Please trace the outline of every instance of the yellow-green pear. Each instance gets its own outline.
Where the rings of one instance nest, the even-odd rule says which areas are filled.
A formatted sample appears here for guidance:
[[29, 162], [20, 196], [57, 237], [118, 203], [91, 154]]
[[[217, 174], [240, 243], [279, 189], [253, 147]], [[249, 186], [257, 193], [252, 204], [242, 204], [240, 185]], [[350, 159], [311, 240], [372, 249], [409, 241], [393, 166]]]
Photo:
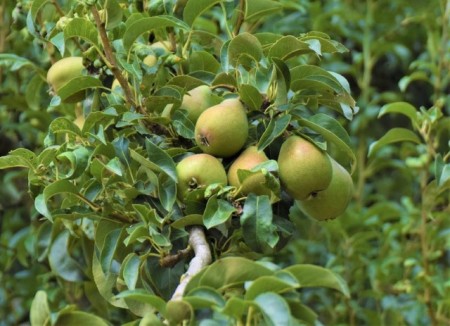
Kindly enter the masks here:
[[298, 201], [300, 209], [307, 215], [319, 221], [333, 219], [344, 213], [353, 195], [353, 182], [349, 172], [333, 159], [331, 159], [332, 169], [332, 177], [331, 182], [327, 189], [320, 192], [308, 199], [303, 201]]
[[237, 99], [227, 99], [216, 105], [209, 108], [200, 114], [195, 126], [195, 139], [197, 144], [203, 152], [220, 157], [229, 157], [237, 153], [244, 145], [248, 136], [248, 122], [245, 109], [241, 102]]
[[[84, 67], [82, 57], [68, 57], [60, 60], [53, 64], [50, 68], [47, 73], [47, 81], [51, 86], [54, 92], [58, 95], [59, 90], [74, 78], [82, 76]], [[84, 99], [85, 95], [85, 91], [80, 91], [64, 100], [64, 102], [69, 103], [79, 102]]]
[[143, 58], [143, 63], [150, 67], [151, 67], [155, 66], [158, 60], [156, 56], [152, 54], [150, 54]]
[[188, 118], [195, 124], [200, 114], [208, 108], [212, 106], [212, 93], [210, 88], [206, 85], [202, 85], [195, 88], [191, 89], [188, 93], [184, 95], [180, 108], [186, 110], [188, 113]]
[[279, 175], [281, 182], [287, 193], [297, 200], [303, 200], [314, 194], [327, 188], [331, 182], [332, 172], [331, 162], [329, 156], [315, 145], [307, 140], [299, 136], [293, 135], [283, 142], [280, 151], [278, 159], [279, 171]]
[[184, 198], [187, 192], [195, 190], [199, 188], [205, 188], [211, 184], [218, 183], [225, 185], [227, 184], [227, 178], [225, 170], [221, 162], [216, 158], [210, 155], [201, 153], [203, 154], [194, 154], [183, 159], [177, 164], [176, 169], [178, 180], [178, 195], [180, 199]]
[[263, 151], [259, 151], [256, 146], [250, 146], [241, 153], [231, 165], [228, 171], [228, 181], [230, 185], [240, 189], [240, 193], [246, 195], [250, 193], [253, 193], [257, 195], [269, 195], [270, 197], [271, 190], [265, 186], [265, 177], [263, 173], [259, 172], [246, 178], [242, 184], [239, 180], [238, 175], [238, 170], [250, 170], [259, 164], [269, 160]]

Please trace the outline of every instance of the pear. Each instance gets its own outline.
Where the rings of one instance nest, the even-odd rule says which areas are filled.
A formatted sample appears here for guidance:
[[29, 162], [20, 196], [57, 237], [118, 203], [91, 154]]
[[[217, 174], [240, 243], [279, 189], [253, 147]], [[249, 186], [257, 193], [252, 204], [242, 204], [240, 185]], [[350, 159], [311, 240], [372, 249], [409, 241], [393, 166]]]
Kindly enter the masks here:
[[299, 136], [293, 135], [283, 142], [280, 151], [278, 159], [279, 169], [279, 175], [281, 182], [287, 193], [297, 200], [303, 200], [314, 194], [327, 188], [331, 182], [332, 172], [331, 162], [328, 155], [311, 142]]
[[225, 170], [221, 162], [216, 158], [208, 154], [202, 154], [195, 154], [183, 159], [177, 164], [176, 169], [178, 180], [178, 195], [180, 199], [183, 199], [188, 192], [200, 188], [205, 188], [211, 184], [218, 183], [225, 185], [227, 184], [227, 178]]
[[300, 209], [307, 215], [319, 221], [333, 219], [344, 213], [353, 195], [353, 181], [348, 171], [333, 159], [331, 159], [332, 169], [332, 179], [330, 184], [327, 189], [317, 193], [316, 195], [306, 200], [298, 202]]
[[250, 193], [253, 193], [257, 195], [269, 195], [270, 197], [271, 190], [265, 186], [265, 178], [262, 172], [259, 172], [246, 178], [242, 184], [240, 182], [238, 176], [238, 170], [242, 169], [245, 170], [250, 170], [259, 164], [269, 160], [263, 151], [258, 151], [257, 146], [250, 146], [239, 155], [229, 168], [228, 173], [228, 180], [230, 185], [240, 189], [240, 193], [246, 195]]
[[[58, 61], [49, 68], [47, 75], [47, 81], [52, 87], [54, 92], [58, 95], [59, 90], [64, 86], [71, 80], [75, 78], [83, 75], [84, 66], [82, 57], [67, 57]], [[64, 102], [69, 103], [78, 102], [84, 99], [85, 95], [85, 91], [81, 91], [65, 99]]]
[[155, 66], [158, 60], [158, 59], [155, 55], [151, 54], [144, 57], [143, 62], [145, 64], [150, 67], [151, 67]]
[[188, 113], [188, 118], [195, 124], [200, 114], [208, 108], [212, 106], [212, 93], [210, 88], [206, 85], [202, 85], [195, 88], [191, 89], [188, 93], [183, 96], [182, 105], [181, 103], [180, 109], [185, 109]]
[[244, 145], [248, 136], [248, 122], [246, 113], [243, 104], [237, 99], [227, 99], [216, 105], [209, 108], [200, 114], [195, 126], [195, 139], [197, 144], [203, 152], [220, 157], [229, 157], [237, 153]]

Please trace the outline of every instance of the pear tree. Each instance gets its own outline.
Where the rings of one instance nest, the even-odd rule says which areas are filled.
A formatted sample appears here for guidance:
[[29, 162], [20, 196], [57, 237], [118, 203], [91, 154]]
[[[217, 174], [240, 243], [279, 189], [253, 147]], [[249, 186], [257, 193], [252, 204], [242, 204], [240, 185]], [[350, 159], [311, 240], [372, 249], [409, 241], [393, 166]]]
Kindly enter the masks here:
[[266, 18], [282, 14], [289, 6], [288, 1], [262, 0], [174, 0], [136, 1], [108, 0], [56, 1], [35, 0], [27, 2], [27, 32], [46, 54], [46, 62], [36, 63], [20, 58], [36, 71], [33, 88], [47, 92], [41, 110], [51, 113], [40, 152], [19, 148], [0, 158], [0, 169], [21, 168], [27, 170], [29, 191], [39, 218], [35, 255], [57, 281], [54, 286], [37, 292], [31, 305], [31, 325], [66, 324], [186, 325], [190, 324], [267, 325], [316, 324], [319, 316], [300, 300], [304, 288], [321, 287], [340, 292], [343, 301], [350, 295], [347, 286], [337, 272], [305, 262], [288, 266], [277, 264], [276, 257], [297, 233], [289, 212], [300, 209], [317, 223], [343, 215], [353, 195], [352, 175], [356, 159], [342, 121], [351, 121], [358, 109], [345, 76], [321, 67], [321, 63], [348, 50], [325, 33], [313, 31], [290, 35], [267, 32]]

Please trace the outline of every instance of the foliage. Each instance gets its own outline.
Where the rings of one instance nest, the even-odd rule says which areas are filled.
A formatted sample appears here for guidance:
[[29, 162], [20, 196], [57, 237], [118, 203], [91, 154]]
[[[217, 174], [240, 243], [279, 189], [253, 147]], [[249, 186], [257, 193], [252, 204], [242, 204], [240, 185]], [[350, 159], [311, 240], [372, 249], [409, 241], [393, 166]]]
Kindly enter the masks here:
[[[14, 324], [29, 320], [32, 325], [113, 324], [159, 325], [165, 320], [172, 324], [282, 324], [441, 324], [449, 321], [449, 224], [450, 168], [449, 158], [450, 120], [448, 28], [450, 4], [446, 0], [411, 4], [406, 1], [337, 1], [319, 2], [279, 0], [220, 1], [216, 0], [160, 1], [54, 1], [36, 0], [5, 4], [2, 18], [4, 23], [0, 40], [1, 93], [0, 102], [1, 140], [0, 175], [2, 181], [0, 211], [2, 215], [0, 313], [7, 316], [0, 324]], [[209, 85], [217, 102], [237, 95], [247, 108], [250, 131], [247, 143], [265, 151], [270, 160], [254, 171], [242, 171], [241, 180], [262, 170], [274, 196], [236, 197], [233, 187], [212, 185], [204, 191], [208, 201], [198, 201], [195, 191], [187, 202], [177, 197], [176, 163], [190, 153], [200, 152], [194, 141], [194, 125], [180, 107], [184, 95], [199, 85]], [[355, 174], [355, 199], [344, 217], [322, 224], [307, 218], [280, 187], [276, 160], [282, 140], [290, 133], [302, 133]], [[190, 226], [204, 225], [215, 261], [190, 280], [182, 300], [170, 300], [192, 256], [188, 244]], [[66, 56], [83, 56], [84, 73], [53, 94], [46, 82], [46, 72], [53, 63]], [[87, 95], [83, 101], [72, 105], [65, 100], [81, 92]], [[154, 66], [143, 63], [150, 54], [158, 58]], [[118, 79], [120, 86], [111, 90], [113, 79]], [[234, 157], [221, 160], [227, 168]], [[166, 40], [162, 49], [151, 45]]]

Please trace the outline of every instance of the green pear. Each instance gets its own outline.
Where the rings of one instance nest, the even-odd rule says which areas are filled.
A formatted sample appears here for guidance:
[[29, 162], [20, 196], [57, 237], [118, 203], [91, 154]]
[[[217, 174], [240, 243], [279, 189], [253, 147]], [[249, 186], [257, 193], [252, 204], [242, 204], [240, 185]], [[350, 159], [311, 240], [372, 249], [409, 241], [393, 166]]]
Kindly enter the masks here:
[[216, 105], [209, 108], [200, 114], [195, 126], [195, 139], [197, 144], [203, 152], [220, 157], [229, 157], [237, 153], [244, 145], [248, 136], [248, 121], [244, 106], [238, 99], [227, 99]]
[[188, 93], [184, 95], [180, 108], [186, 110], [188, 113], [188, 117], [195, 125], [195, 123], [202, 112], [203, 112], [208, 108], [212, 106], [212, 93], [210, 88], [206, 85], [202, 85], [195, 88], [191, 89]]
[[328, 188], [320, 192], [308, 199], [303, 201], [298, 201], [300, 209], [307, 215], [319, 221], [333, 219], [344, 213], [353, 195], [353, 181], [348, 171], [333, 159], [331, 159], [332, 167], [332, 179]]
[[311, 142], [299, 136], [293, 135], [283, 142], [280, 151], [278, 159], [279, 169], [279, 175], [281, 182], [287, 193], [291, 195], [294, 199], [303, 200], [314, 194], [327, 188], [331, 182], [332, 172], [331, 162], [328, 155]]
[[[59, 90], [64, 86], [71, 80], [75, 78], [83, 75], [84, 66], [82, 57], [68, 57], [60, 60], [53, 64], [48, 71], [47, 76], [47, 81], [51, 86], [54, 92], [58, 95]], [[81, 91], [63, 100], [67, 103], [79, 102], [85, 98], [85, 91]]]
[[250, 193], [253, 193], [257, 195], [269, 195], [270, 197], [271, 190], [265, 186], [265, 177], [263, 173], [259, 172], [246, 178], [242, 184], [239, 180], [238, 175], [238, 170], [242, 169], [245, 170], [250, 170], [259, 164], [269, 160], [263, 151], [258, 151], [257, 146], [250, 146], [240, 154], [238, 158], [233, 162], [228, 171], [228, 180], [230, 185], [240, 189], [240, 193], [246, 195]]
[[218, 183], [225, 185], [227, 184], [227, 178], [225, 170], [221, 162], [216, 158], [208, 154], [194, 154], [183, 159], [177, 164], [176, 169], [178, 180], [178, 195], [180, 199], [183, 199], [188, 192], [201, 188], [205, 188], [211, 184]]

